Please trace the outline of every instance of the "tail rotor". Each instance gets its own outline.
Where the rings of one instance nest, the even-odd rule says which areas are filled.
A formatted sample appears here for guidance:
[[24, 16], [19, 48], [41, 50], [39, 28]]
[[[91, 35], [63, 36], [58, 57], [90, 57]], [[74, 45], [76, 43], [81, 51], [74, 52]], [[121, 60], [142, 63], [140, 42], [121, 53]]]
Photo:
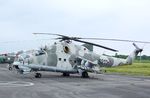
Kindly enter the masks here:
[[134, 45], [136, 49], [136, 50], [137, 55], [140, 51], [140, 53], [144, 50], [140, 48], [134, 43], [132, 44]]
[[144, 44], [142, 48], [140, 48], [134, 43], [132, 44], [135, 46], [137, 55], [139, 53], [140, 53], [139, 58], [141, 64], [142, 58], [142, 52], [146, 44]]

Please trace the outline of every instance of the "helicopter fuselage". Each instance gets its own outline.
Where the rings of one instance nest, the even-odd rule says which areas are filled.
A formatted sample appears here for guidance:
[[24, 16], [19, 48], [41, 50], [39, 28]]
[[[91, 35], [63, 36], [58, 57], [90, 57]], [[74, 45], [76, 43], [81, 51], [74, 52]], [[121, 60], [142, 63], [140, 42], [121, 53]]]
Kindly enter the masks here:
[[53, 45], [44, 47], [39, 50], [35, 50], [29, 53], [26, 53], [20, 54], [13, 64], [15, 67], [16, 65], [19, 71], [19, 72], [23, 74], [28, 73], [32, 71], [49, 71], [65, 73], [77, 73], [87, 71], [95, 71], [95, 68], [98, 67], [98, 68], [103, 67], [119, 66], [120, 65], [129, 64], [131, 63], [127, 61], [132, 61], [132, 56], [135, 56], [136, 51], [135, 51], [131, 54], [134, 54], [130, 56], [126, 59], [121, 59], [108, 56], [100, 55], [97, 54], [91, 51], [89, 51], [89, 49], [81, 45], [82, 46], [74, 44], [71, 42], [64, 41], [62, 42], [55, 42]]

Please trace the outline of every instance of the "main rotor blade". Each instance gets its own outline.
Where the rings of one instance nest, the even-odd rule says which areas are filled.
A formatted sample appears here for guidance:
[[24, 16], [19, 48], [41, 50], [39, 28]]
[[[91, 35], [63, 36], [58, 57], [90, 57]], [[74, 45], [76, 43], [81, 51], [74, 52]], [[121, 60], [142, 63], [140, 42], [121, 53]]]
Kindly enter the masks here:
[[[63, 40], [64, 38], [64, 40], [67, 39], [73, 40], [78, 39], [84, 39], [97, 40], [102, 40], [115, 41], [128, 42], [141, 43], [146, 43], [150, 44], [150, 42], [146, 41], [142, 41], [130, 40], [114, 39], [100, 38], [89, 38], [75, 37], [71, 37], [64, 35], [51, 33], [32, 33], [35, 34], [39, 34], [48, 35], [52, 35], [61, 36]], [[59, 39], [61, 39], [60, 37]]]
[[[80, 37], [69, 37], [69, 36], [61, 35], [61, 34], [53, 34], [53, 33], [33, 33], [33, 34], [42, 34], [42, 35], [56, 35], [56, 36], [60, 36], [59, 38], [56, 38], [56, 39], [62, 39], [62, 40], [72, 40], [83, 43], [90, 44], [98, 47], [104, 48], [104, 49], [111, 50], [111, 51], [117, 52], [118, 50], [112, 49], [112, 48], [110, 48], [100, 45], [94, 43], [88, 42], [87, 41], [83, 41], [78, 39], [87, 39], [87, 38], [80, 38]], [[89, 39], [94, 39], [94, 38], [89, 38]], [[61, 38], [61, 37], [63, 37]]]
[[59, 34], [49, 33], [32, 33], [36, 35], [38, 34], [39, 35], [54, 35], [64, 37], [70, 37], [68, 36], [63, 35]]
[[33, 34], [37, 35], [35, 34], [46, 35], [52, 35], [61, 36], [55, 39], [69, 40], [80, 39], [81, 39], [83, 38], [77, 37], [72, 37], [64, 35], [51, 33], [33, 33]]
[[89, 42], [76, 39], [73, 40], [79, 42], [89, 44], [99, 47], [112, 51], [117, 52], [119, 51], [111, 48], [110, 48], [100, 45], [93, 43]]
[[128, 40], [116, 39], [112, 39], [100, 38], [81, 38], [79, 39], [84, 39], [97, 40], [105, 40], [112, 41], [116, 41], [129, 42], [142, 43], [146, 43], [150, 44], [150, 42], [146, 41], [140, 41], [132, 40]]

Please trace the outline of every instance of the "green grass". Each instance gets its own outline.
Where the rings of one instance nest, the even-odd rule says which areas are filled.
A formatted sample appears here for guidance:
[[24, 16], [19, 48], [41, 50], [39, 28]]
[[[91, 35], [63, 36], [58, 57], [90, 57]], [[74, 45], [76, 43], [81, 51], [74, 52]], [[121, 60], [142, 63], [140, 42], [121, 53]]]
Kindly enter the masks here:
[[134, 62], [136, 63], [150, 63], [150, 60], [141, 60], [142, 61], [140, 62], [140, 60], [136, 60]]
[[105, 69], [107, 72], [108, 73], [117, 73], [129, 75], [133, 75], [144, 76], [150, 76], [150, 63], [135, 63], [132, 65], [128, 65], [113, 67], [109, 68], [105, 68]]

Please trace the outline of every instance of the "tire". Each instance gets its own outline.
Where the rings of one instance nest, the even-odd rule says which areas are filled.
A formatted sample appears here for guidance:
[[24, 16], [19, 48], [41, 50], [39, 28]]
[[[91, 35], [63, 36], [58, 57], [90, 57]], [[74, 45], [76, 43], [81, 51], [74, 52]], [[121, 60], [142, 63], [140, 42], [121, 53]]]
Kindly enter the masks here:
[[41, 78], [42, 76], [42, 74], [40, 73], [36, 73], [35, 76], [35, 78]]
[[12, 67], [7, 68], [11, 71], [12, 71]]
[[88, 74], [85, 70], [83, 73], [82, 71], [82, 76], [80, 77], [85, 78], [89, 78]]
[[62, 75], [66, 77], [70, 76], [70, 74], [68, 73], [63, 73]]

